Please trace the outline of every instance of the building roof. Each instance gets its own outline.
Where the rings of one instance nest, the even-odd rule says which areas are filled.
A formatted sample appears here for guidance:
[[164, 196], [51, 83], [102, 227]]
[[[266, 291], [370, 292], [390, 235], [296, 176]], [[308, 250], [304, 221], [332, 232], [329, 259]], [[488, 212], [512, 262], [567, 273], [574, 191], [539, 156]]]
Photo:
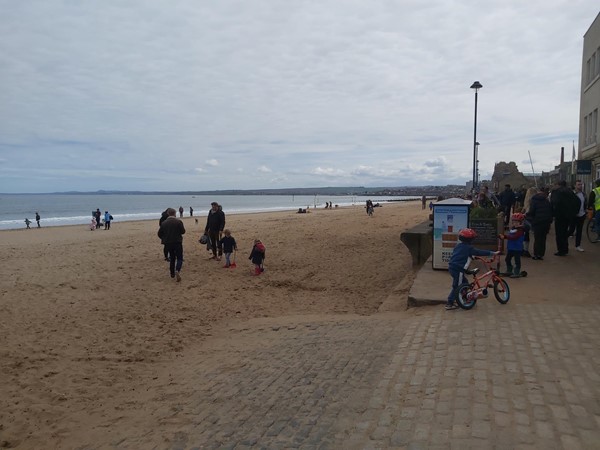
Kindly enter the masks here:
[[587, 35], [597, 22], [599, 22], [600, 25], [600, 11], [588, 29], [584, 34], [584, 38]]

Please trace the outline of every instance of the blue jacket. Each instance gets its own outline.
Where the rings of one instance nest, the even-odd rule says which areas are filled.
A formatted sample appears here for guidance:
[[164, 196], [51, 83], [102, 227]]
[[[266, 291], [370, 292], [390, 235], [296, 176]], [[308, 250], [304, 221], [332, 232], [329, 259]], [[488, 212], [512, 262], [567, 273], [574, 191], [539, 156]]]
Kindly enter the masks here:
[[449, 270], [464, 272], [468, 267], [473, 257], [474, 256], [490, 256], [494, 254], [492, 251], [482, 250], [476, 248], [470, 244], [462, 242], [459, 242], [454, 249], [449, 262]]
[[523, 227], [517, 227], [519, 228], [512, 229], [504, 235], [507, 242], [507, 251], [523, 251], [523, 245], [525, 234]]

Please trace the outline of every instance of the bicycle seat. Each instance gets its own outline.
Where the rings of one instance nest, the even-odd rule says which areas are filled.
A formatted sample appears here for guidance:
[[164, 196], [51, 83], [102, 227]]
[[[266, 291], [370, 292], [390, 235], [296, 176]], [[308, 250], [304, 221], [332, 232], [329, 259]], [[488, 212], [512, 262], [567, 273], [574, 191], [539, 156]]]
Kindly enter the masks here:
[[465, 272], [466, 274], [471, 275], [476, 275], [479, 271], [481, 269], [477, 268], [473, 268], [475, 269], [466, 269]]

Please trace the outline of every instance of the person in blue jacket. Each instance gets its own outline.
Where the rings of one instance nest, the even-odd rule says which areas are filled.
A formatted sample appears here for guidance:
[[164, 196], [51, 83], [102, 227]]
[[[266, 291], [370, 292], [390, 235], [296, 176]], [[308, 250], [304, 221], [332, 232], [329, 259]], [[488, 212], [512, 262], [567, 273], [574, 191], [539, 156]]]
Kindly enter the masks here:
[[449, 272], [452, 277], [452, 288], [448, 296], [445, 310], [452, 310], [457, 308], [455, 302], [459, 286], [463, 283], [464, 274], [474, 256], [490, 256], [499, 254], [499, 252], [494, 252], [475, 248], [471, 243], [477, 236], [475, 231], [469, 228], [465, 228], [459, 231], [458, 237], [460, 241], [454, 249], [449, 262]]
[[[525, 216], [521, 213], [514, 213], [511, 218], [511, 228], [508, 233], [502, 234], [498, 237], [507, 241], [506, 249], [507, 249], [505, 261], [507, 266], [505, 275], [513, 278], [517, 278], [521, 277], [521, 257], [523, 253], [523, 246], [526, 229], [524, 225]], [[514, 272], [512, 262], [514, 258]]]

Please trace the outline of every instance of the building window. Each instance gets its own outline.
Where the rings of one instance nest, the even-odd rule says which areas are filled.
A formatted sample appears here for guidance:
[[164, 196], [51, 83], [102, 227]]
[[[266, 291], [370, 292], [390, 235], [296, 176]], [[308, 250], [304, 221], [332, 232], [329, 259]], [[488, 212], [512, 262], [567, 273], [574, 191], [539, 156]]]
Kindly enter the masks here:
[[591, 59], [587, 61], [586, 66], [586, 84], [589, 84], [591, 80]]

